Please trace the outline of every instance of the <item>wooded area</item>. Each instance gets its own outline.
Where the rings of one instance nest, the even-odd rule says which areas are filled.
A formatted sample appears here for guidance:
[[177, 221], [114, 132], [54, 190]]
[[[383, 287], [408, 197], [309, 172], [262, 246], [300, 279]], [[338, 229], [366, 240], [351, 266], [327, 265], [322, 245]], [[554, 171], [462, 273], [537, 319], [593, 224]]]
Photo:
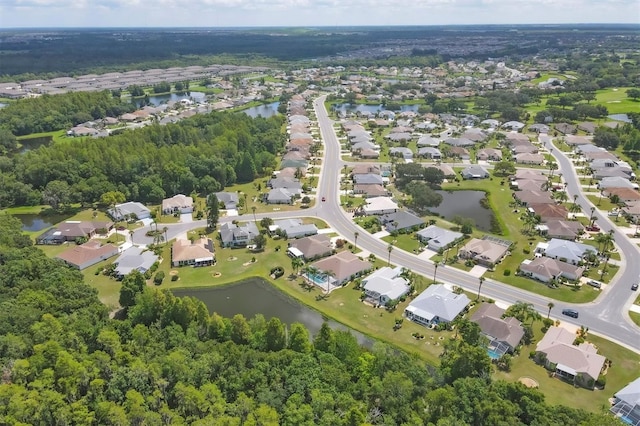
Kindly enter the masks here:
[[208, 313], [203, 303], [191, 298], [175, 298], [171, 293], [146, 287], [129, 310], [127, 319], [109, 319], [105, 308], [99, 301], [95, 291], [82, 282], [81, 274], [44, 255], [19, 233], [20, 222], [6, 215], [0, 217], [0, 365], [4, 369], [0, 386], [0, 424], [120, 425], [129, 424], [258, 425], [441, 425], [614, 425], [618, 421], [606, 414], [592, 414], [566, 407], [546, 405], [542, 394], [519, 383], [492, 381], [488, 373], [491, 366], [485, 350], [477, 345], [477, 328], [461, 327], [461, 338], [448, 343], [439, 369], [395, 349], [377, 342], [370, 350], [361, 347], [349, 332], [332, 330], [325, 324], [311, 342], [306, 328], [300, 324], [284, 325], [279, 319], [233, 317], [229, 319]]
[[[63, 206], [70, 203], [89, 204], [99, 202], [102, 194], [111, 191], [121, 191], [127, 199], [148, 203], [158, 203], [164, 198], [178, 193], [189, 194], [196, 192], [206, 195], [232, 184], [249, 182], [259, 176], [269, 175], [277, 165], [276, 157], [284, 147], [285, 140], [282, 128], [284, 117], [252, 118], [242, 113], [215, 112], [207, 115], [197, 115], [174, 124], [148, 126], [140, 129], [130, 130], [105, 138], [89, 138], [54, 144], [11, 157], [0, 157], [0, 207], [40, 204], [45, 191], [53, 191]], [[64, 106], [69, 100], [80, 111], [88, 111], [75, 103], [77, 99], [86, 100], [81, 93], [50, 97]], [[21, 101], [1, 110], [12, 116], [23, 107]]]

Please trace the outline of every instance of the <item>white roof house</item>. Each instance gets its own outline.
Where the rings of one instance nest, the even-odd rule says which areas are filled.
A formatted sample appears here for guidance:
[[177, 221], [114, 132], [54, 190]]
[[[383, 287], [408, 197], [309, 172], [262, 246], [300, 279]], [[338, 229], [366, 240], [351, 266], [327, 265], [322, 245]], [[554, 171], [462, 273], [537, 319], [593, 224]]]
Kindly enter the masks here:
[[616, 415], [629, 420], [628, 423], [635, 426], [640, 425], [640, 377], [630, 383], [615, 394], [614, 397], [615, 398], [613, 407], [610, 410]]
[[547, 242], [540, 242], [536, 247], [535, 252], [554, 259], [558, 259], [575, 265], [579, 263], [589, 251], [595, 253], [596, 253], [596, 248], [592, 246], [562, 239], [554, 238]]
[[123, 220], [128, 216], [132, 214], [139, 220], [149, 218], [151, 214], [150, 210], [142, 204], [138, 202], [125, 202], [127, 203], [118, 204], [113, 208], [106, 211], [114, 220]]
[[425, 326], [453, 321], [466, 307], [470, 302], [469, 298], [464, 294], [457, 294], [449, 290], [443, 284], [433, 284], [414, 299], [406, 308], [404, 314], [410, 320]]
[[410, 291], [409, 281], [401, 276], [403, 267], [389, 268], [391, 267], [384, 267], [377, 270], [363, 279], [362, 281], [366, 296], [373, 301], [382, 305], [386, 305], [390, 301], [396, 300], [405, 295]]
[[132, 271], [136, 270], [142, 273], [146, 272], [158, 260], [158, 256], [151, 251], [144, 251], [144, 249], [136, 246], [132, 246], [123, 252], [114, 262], [117, 265], [114, 271], [115, 275], [120, 279], [121, 279]]
[[163, 199], [162, 204], [162, 210], [163, 214], [184, 213], [189, 213], [193, 212], [193, 198], [189, 196], [182, 194], [178, 194], [170, 198]]
[[370, 198], [366, 200], [367, 204], [361, 207], [365, 214], [370, 215], [379, 215], [391, 213], [396, 212], [398, 208], [397, 204], [389, 197], [376, 197], [374, 198]]

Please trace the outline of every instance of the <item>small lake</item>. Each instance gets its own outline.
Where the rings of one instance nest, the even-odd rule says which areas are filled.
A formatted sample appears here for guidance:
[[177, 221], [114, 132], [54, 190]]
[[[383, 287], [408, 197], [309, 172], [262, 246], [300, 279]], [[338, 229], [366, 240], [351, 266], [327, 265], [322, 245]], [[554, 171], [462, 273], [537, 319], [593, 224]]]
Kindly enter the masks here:
[[627, 114], [612, 114], [614, 115], [609, 115], [608, 118], [610, 118], [614, 120], [621, 121], [625, 123], [632, 123], [632, 121], [628, 116]]
[[17, 152], [21, 154], [31, 150], [35, 150], [42, 146], [48, 146], [54, 139], [50, 136], [39, 136], [41, 137], [36, 137], [21, 139], [18, 141], [20, 145]]
[[8, 105], [5, 103], [0, 103], [0, 108], [6, 107]]
[[151, 105], [156, 106], [172, 101], [177, 102], [184, 99], [189, 99], [195, 102], [204, 102], [206, 99], [206, 94], [202, 92], [185, 92], [183, 93], [172, 93], [168, 94], [158, 95], [149, 96], [149, 101]]
[[270, 103], [252, 107], [240, 111], [246, 114], [253, 118], [260, 116], [267, 118], [271, 117], [275, 115], [279, 114], [278, 108], [281, 102], [278, 101]]
[[492, 210], [486, 208], [481, 205], [481, 200], [485, 198], [485, 192], [481, 191], [466, 190], [450, 191], [439, 190], [435, 191], [443, 196], [443, 202], [436, 208], [429, 208], [430, 211], [438, 214], [448, 220], [452, 220], [456, 216], [473, 219], [477, 228], [482, 231], [491, 232], [491, 225], [493, 214]]
[[12, 215], [20, 220], [22, 224], [21, 229], [24, 231], [30, 231], [34, 232], [43, 230], [52, 226], [67, 219], [68, 219], [69, 215], [55, 214], [49, 214], [45, 215], [39, 214], [15, 214]]
[[[357, 104], [342, 104], [338, 105], [334, 105], [332, 109], [346, 114], [349, 113], [378, 113], [387, 110], [382, 104], [377, 105]], [[419, 105], [413, 104], [415, 105], [401, 105], [400, 111], [391, 111], [397, 113], [409, 111], [418, 112]]]
[[[287, 324], [299, 322], [305, 325], [313, 336], [317, 333], [325, 320], [320, 313], [305, 306], [277, 289], [265, 280], [258, 278], [253, 278], [241, 282], [220, 287], [208, 288], [196, 288], [173, 290], [173, 294], [178, 297], [191, 296], [203, 301], [211, 313], [215, 312], [224, 317], [230, 318], [237, 314], [242, 314], [248, 319], [252, 318], [257, 314], [262, 314], [267, 320], [273, 317], [277, 317]], [[334, 321], [328, 320], [329, 325], [335, 329], [350, 330], [360, 344], [370, 347], [373, 343], [373, 340]]]

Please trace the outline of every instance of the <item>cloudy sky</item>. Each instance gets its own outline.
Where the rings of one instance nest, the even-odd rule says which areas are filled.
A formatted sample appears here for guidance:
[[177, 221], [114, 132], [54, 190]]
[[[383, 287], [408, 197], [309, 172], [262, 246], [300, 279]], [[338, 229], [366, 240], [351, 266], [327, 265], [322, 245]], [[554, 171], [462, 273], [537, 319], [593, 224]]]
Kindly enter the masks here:
[[33, 27], [217, 27], [240, 26], [323, 26], [356, 25], [419, 25], [474, 24], [579, 23], [640, 23], [640, 0], [275, 0], [0, 0], [0, 28]]

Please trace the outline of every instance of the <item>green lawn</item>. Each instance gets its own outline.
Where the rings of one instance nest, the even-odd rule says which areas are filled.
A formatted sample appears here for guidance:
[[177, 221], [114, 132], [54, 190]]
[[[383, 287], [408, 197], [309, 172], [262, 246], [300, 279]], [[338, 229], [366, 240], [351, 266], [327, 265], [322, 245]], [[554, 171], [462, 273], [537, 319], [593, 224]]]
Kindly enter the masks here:
[[621, 88], [614, 88], [599, 90], [596, 93], [596, 99], [593, 103], [603, 105], [608, 108], [609, 114], [627, 113], [630, 112], [636, 112], [640, 111], [640, 102], [632, 100], [626, 96], [626, 90], [631, 87], [623, 87]]
[[495, 377], [511, 381], [515, 381], [522, 377], [531, 377], [539, 383], [539, 390], [545, 394], [547, 402], [554, 405], [565, 405], [594, 412], [609, 408], [608, 400], [613, 393], [625, 386], [640, 375], [640, 355], [608, 341], [597, 336], [589, 335], [587, 340], [597, 346], [600, 354], [613, 361], [612, 366], [606, 374], [606, 386], [604, 390], [591, 390], [575, 387], [558, 379], [550, 377], [546, 369], [529, 359], [529, 353], [535, 349], [536, 342], [542, 338], [541, 323], [536, 321], [533, 326], [535, 342], [522, 348], [520, 355], [514, 357], [512, 369], [509, 373], [503, 372], [496, 372]]

